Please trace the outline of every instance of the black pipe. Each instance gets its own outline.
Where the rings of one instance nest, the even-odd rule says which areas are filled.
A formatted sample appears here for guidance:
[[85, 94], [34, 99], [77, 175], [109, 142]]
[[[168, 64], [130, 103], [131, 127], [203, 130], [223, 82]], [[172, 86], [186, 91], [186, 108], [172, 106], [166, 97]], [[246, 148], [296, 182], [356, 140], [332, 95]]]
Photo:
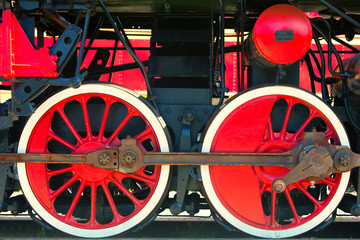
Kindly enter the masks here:
[[222, 104], [224, 100], [225, 90], [225, 60], [224, 47], [225, 43], [224, 39], [225, 21], [225, 17], [224, 2], [223, 0], [219, 0], [220, 5], [221, 9], [221, 14], [220, 18], [221, 24], [219, 24], [220, 33], [219, 34], [221, 39], [220, 43], [221, 55], [221, 64], [220, 68], [221, 84], [221, 91], [219, 103], [215, 109], [218, 109]]
[[240, 57], [241, 48], [240, 43], [240, 32], [243, 30], [239, 30], [241, 31], [239, 32], [238, 30], [236, 33], [237, 45], [237, 49], [236, 53], [237, 57], [237, 90], [239, 93], [242, 89], [240, 83], [240, 66], [241, 62]]
[[[118, 44], [118, 40], [115, 40], [115, 47], [114, 47], [115, 49], [113, 50], [113, 54], [111, 62], [111, 67], [114, 67], [116, 55], [116, 48]], [[109, 75], [108, 83], [109, 82], [111, 82], [113, 73], [111, 72]]]
[[[343, 76], [345, 77], [349, 74], [346, 72], [342, 72], [344, 71], [337, 72], [333, 71], [332, 67], [331, 52], [333, 49], [334, 53], [337, 51], [335, 47], [333, 45], [331, 41], [332, 37], [331, 31], [331, 27], [330, 25], [325, 19], [321, 18], [315, 18], [313, 19], [312, 20], [312, 24], [315, 29], [322, 35], [327, 42], [328, 44], [328, 68], [331, 74], [335, 76]], [[328, 36], [326, 36], [322, 30], [315, 24], [314, 25], [313, 21], [319, 21], [324, 22], [328, 29]], [[339, 65], [341, 61], [342, 62], [340, 58], [340, 62], [338, 58]]]
[[307, 53], [306, 55], [305, 53], [304, 59], [307, 66], [310, 78], [311, 89], [314, 94], [316, 93], [315, 85], [314, 83], [314, 79], [316, 78], [311, 62], [309, 55], [309, 53]]
[[56, 12], [45, 9], [43, 11], [43, 16], [45, 20], [57, 29], [62, 32], [71, 24]]
[[[314, 19], [317, 20], [325, 22], [329, 30], [329, 38], [328, 40], [326, 36], [314, 23], [313, 25], [316, 29], [324, 38], [328, 43], [329, 47], [327, 47], [331, 50], [329, 50], [328, 59], [331, 59], [331, 51], [332, 49], [334, 53], [338, 62], [339, 69], [339, 73], [335, 73], [332, 69], [331, 65], [329, 65], [329, 69], [331, 73], [333, 72], [336, 74], [332, 74], [341, 77], [343, 87], [344, 103], [345, 110], [350, 122], [354, 126], [356, 130], [360, 132], [360, 128], [356, 123], [352, 117], [350, 111], [348, 103], [347, 83], [347, 79], [348, 73], [344, 71], [344, 67], [340, 57], [335, 47], [332, 45], [331, 40], [331, 28], [329, 24], [326, 20], [319, 18]], [[331, 61], [328, 63], [331, 64]]]
[[360, 53], [360, 49], [357, 48], [351, 45], [340, 39], [335, 36], [332, 37], [332, 38], [346, 47], [350, 49], [356, 53]]
[[134, 49], [131, 43], [128, 38], [123, 26], [119, 18], [120, 17], [116, 17], [117, 23], [120, 29], [119, 29], [121, 32], [127, 43], [131, 49], [133, 52], [134, 50]]
[[327, 98], [326, 93], [325, 76], [325, 58], [322, 49], [321, 45], [318, 38], [315, 33], [313, 33], [315, 42], [319, 51], [320, 55], [321, 63], [321, 70], [320, 74], [321, 80], [322, 98], [326, 101], [328, 100], [328, 96]]
[[89, 43], [88, 43], [84, 53], [84, 58], [85, 58], [93, 43], [99, 32], [101, 25], [102, 27], [103, 21], [103, 17], [101, 16], [98, 21], [94, 31], [90, 39]]
[[342, 17], [349, 21], [350, 22], [358, 28], [360, 28], [360, 23], [359, 23], [344, 13], [337, 9], [335, 7], [323, 0], [316, 0], [328, 8], [332, 10]]
[[132, 51], [130, 47], [127, 43], [125, 39], [120, 32], [115, 22], [112, 18], [106, 7], [103, 2], [104, 1], [99, 1], [100, 5], [103, 11], [106, 15], [108, 19], [115, 31], [119, 39], [128, 52], [132, 58], [138, 65], [145, 80], [145, 82], [147, 86], [148, 97], [146, 98], [151, 99], [151, 100], [157, 112], [159, 112], [154, 98], [153, 95], [150, 84], [146, 69], [142, 62], [141, 61], [137, 56], [134, 51]]
[[80, 70], [83, 58], [84, 49], [86, 38], [87, 33], [89, 25], [90, 17], [90, 11], [87, 11], [85, 19], [84, 28], [83, 30], [81, 43], [78, 57], [77, 62], [75, 74], [78, 75], [80, 74]]
[[[308, 52], [311, 56], [312, 57], [319, 72], [320, 74], [321, 70], [321, 67], [317, 57], [316, 56], [313, 50], [310, 48]], [[321, 78], [320, 78], [315, 75], [315, 78], [314, 79], [319, 82], [321, 82]], [[310, 59], [310, 56], [309, 57]]]
[[[320, 64], [313, 50], [311, 49], [309, 49], [308, 53], [310, 54], [314, 61], [316, 65], [319, 72], [320, 74], [321, 70]], [[332, 84], [338, 82], [339, 80], [335, 78], [331, 78], [329, 77], [325, 79], [325, 83], [328, 84]], [[321, 78], [317, 77], [314, 71], [314, 80], [317, 82], [321, 82]], [[310, 65], [311, 67], [312, 70], [312, 65]], [[325, 54], [324, 52], [323, 54]]]

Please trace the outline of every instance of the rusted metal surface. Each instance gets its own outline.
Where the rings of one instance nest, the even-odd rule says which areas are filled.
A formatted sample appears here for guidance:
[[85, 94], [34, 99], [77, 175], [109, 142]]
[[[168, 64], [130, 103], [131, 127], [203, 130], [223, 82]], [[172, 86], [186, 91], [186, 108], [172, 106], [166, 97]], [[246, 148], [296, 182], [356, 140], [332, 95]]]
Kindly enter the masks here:
[[295, 156], [289, 152], [281, 153], [214, 153], [181, 153], [145, 153], [143, 156], [143, 161], [145, 165], [164, 164], [187, 165], [241, 165], [264, 166], [282, 166], [291, 168], [295, 164]]
[[272, 187], [275, 192], [280, 193], [284, 191], [287, 185], [298, 181], [304, 179], [306, 179], [310, 181], [314, 181], [322, 179], [329, 175], [333, 172], [333, 160], [326, 147], [321, 146], [315, 145], [308, 147], [308, 149], [303, 150], [300, 156], [300, 160], [299, 164], [295, 167], [287, 174], [282, 179], [278, 179], [274, 180]]
[[273, 180], [272, 187], [275, 192], [280, 193], [284, 191], [287, 185], [303, 179], [309, 180], [311, 182], [322, 179], [333, 173], [338, 173], [350, 171], [353, 168], [360, 166], [360, 155], [352, 152], [348, 147], [331, 145], [325, 138], [322, 133], [313, 132], [306, 134], [304, 139], [301, 144], [308, 142], [313, 144], [306, 145], [299, 156], [299, 163], [286, 174], [283, 178]]
[[303, 139], [300, 144], [293, 149], [283, 153], [210, 153], [172, 152], [168, 153], [154, 152], [143, 152], [137, 145], [136, 140], [129, 137], [121, 141], [121, 146], [117, 148], [105, 148], [85, 155], [67, 154], [26, 154], [0, 153], [0, 162], [14, 163], [18, 162], [47, 163], [62, 163], [85, 164], [101, 168], [123, 172], [132, 173], [147, 165], [241, 165], [264, 166], [283, 166], [292, 170], [284, 177], [280, 179], [276, 179], [273, 184], [273, 189], [277, 192], [282, 192], [287, 185], [302, 179], [306, 179], [310, 181], [314, 181], [325, 178], [329, 174], [348, 171], [355, 167], [360, 166], [360, 155], [354, 153], [347, 147], [331, 145], [325, 138], [323, 133], [312, 132], [305, 134]]
[[0, 162], [3, 163], [15, 163], [19, 162], [36, 163], [60, 163], [58, 164], [65, 163], [86, 163], [86, 155], [66, 154], [32, 154], [26, 153], [28, 154], [6, 153], [0, 153]]

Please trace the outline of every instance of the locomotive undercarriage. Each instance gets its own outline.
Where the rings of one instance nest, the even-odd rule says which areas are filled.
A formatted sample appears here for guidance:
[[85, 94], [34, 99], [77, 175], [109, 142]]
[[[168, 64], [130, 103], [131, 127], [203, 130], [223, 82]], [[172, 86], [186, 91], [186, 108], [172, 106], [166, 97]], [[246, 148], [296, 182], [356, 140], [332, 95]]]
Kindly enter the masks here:
[[[290, 64], [272, 64], [254, 54], [245, 58], [245, 51], [254, 51], [244, 43], [245, 33], [251, 31], [260, 12], [254, 12], [252, 4], [247, 11], [245, 2], [238, 2], [234, 12], [222, 1], [212, 4], [207, 13], [171, 14], [173, 6], [165, 4], [165, 12], [133, 15], [116, 13], [111, 2], [100, 3], [72, 1], [68, 3], [19, 1], [8, 7], [6, 1], [2, 8], [12, 9], [11, 24], [18, 21], [21, 28], [7, 30], [19, 38], [13, 40], [20, 48], [11, 47], [10, 54], [17, 56], [11, 66], [19, 65], [20, 74], [15, 68], [8, 72], [2, 70], [3, 81], [12, 85], [1, 85], [2, 89], [11, 89], [12, 97], [1, 109], [1, 152], [8, 154], [4, 161], [14, 158], [17, 164], [2, 163], [0, 189], [1, 210], [17, 214], [32, 209], [46, 222], [67, 233], [83, 237], [104, 237], [140, 228], [167, 208], [175, 216], [186, 211], [190, 217], [196, 215], [200, 209], [211, 209], [214, 218], [233, 228], [261, 237], [286, 237], [300, 234], [321, 223], [336, 210], [337, 205], [354, 215], [359, 215], [360, 201], [353, 195], [347, 195], [345, 191], [353, 185], [358, 190], [357, 169], [353, 170], [351, 178], [349, 170], [357, 166], [356, 156], [334, 145], [351, 146], [352, 151], [358, 152], [357, 101], [356, 89], [347, 93], [346, 81], [356, 77], [338, 61], [339, 68], [329, 77], [325, 76], [325, 54], [321, 46], [314, 55], [310, 48], [302, 59]], [[345, 34], [349, 40], [359, 31], [359, 24], [351, 25], [343, 18], [312, 19], [315, 40], [322, 38], [330, 42], [328, 55], [339, 54], [327, 37]], [[109, 74], [107, 82], [113, 82], [113, 73], [137, 68], [141, 70], [147, 90], [147, 98], [121, 86], [100, 81], [102, 75]], [[237, 52], [238, 94], [227, 100], [225, 82], [225, 53]], [[24, 35], [35, 49], [42, 48], [47, 36], [53, 36], [54, 43], [41, 61], [32, 60], [25, 71], [26, 56], [19, 49], [27, 50], [27, 41], [18, 37]], [[133, 26], [152, 29], [149, 48], [133, 47], [124, 29]], [[304, 61], [308, 66], [313, 94], [300, 89], [299, 68]], [[238, 45], [225, 47], [224, 27], [236, 29]], [[115, 65], [114, 52], [124, 50], [130, 54], [135, 63]], [[142, 166], [138, 156], [152, 156], [157, 152], [173, 152], [175, 157], [169, 160], [163, 154]], [[93, 42], [100, 39], [114, 39], [115, 47], [92, 47]], [[332, 95], [326, 87], [344, 81], [343, 94]], [[322, 82], [322, 100], [316, 97], [314, 81]], [[82, 63], [89, 52], [97, 51], [88, 67]], [[279, 32], [280, 41], [291, 41], [291, 32]], [[150, 50], [150, 58], [142, 61], [135, 53]], [[56, 62], [56, 71], [50, 71], [48, 65], [42, 68], [44, 60]], [[317, 169], [309, 174], [297, 170], [302, 164], [308, 164], [301, 169]], [[19, 190], [26, 196], [27, 204], [23, 195], [12, 197], [12, 193]], [[352, 53], [360, 53], [358, 49], [344, 43]], [[2, 29], [10, 26], [3, 14]], [[16, 152], [46, 155], [18, 155], [10, 154]], [[308, 154], [316, 155], [308, 161], [302, 161]], [[211, 152], [223, 153], [227, 155], [214, 157]], [[332, 158], [329, 162], [317, 160], [321, 158]], [[294, 158], [285, 158], [289, 150]], [[306, 135], [311, 141], [304, 145]], [[328, 28], [324, 22], [330, 22], [332, 28]], [[7, 46], [2, 36], [2, 47]], [[327, 147], [325, 153], [318, 150]], [[128, 144], [129, 149], [120, 149]]]

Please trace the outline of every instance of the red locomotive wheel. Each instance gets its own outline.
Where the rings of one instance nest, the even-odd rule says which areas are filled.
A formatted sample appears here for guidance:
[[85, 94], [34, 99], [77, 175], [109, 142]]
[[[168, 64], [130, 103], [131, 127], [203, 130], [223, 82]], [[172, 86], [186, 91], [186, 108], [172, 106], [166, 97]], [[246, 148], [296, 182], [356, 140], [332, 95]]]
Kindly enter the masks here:
[[[312, 185], [309, 181], [302, 180], [288, 186], [284, 192], [280, 194], [275, 193], [270, 187], [273, 180], [284, 176], [289, 170], [283, 167], [239, 166], [202, 166], [201, 171], [203, 188], [207, 197], [217, 214], [226, 221], [236, 228], [256, 236], [268, 238], [278, 238], [289, 237], [303, 233], [313, 228], [325, 220], [336, 208], [346, 190], [350, 173], [335, 174], [316, 182]], [[302, 139], [304, 132], [314, 129], [324, 132], [326, 137], [331, 143], [345, 145], [349, 144], [345, 131], [340, 121], [328, 106], [317, 97], [305, 91], [291, 87], [279, 86], [272, 86], [254, 89], [234, 97], [221, 108], [209, 124], [205, 134], [202, 152], [283, 152], [291, 149], [297, 145]]]
[[[124, 173], [96, 168], [87, 165], [73, 164], [24, 164], [18, 163], [18, 169], [19, 177], [23, 192], [33, 208], [42, 218], [55, 227], [70, 234], [82, 237], [94, 238], [110, 236], [124, 232], [135, 227], [150, 217], [157, 209], [167, 189], [170, 173], [168, 166], [147, 166], [130, 175]], [[155, 115], [151, 109], [138, 94], [114, 85], [94, 84], [86, 84], [77, 89], [66, 89], [56, 94], [44, 102], [29, 119], [23, 131], [19, 144], [19, 152], [42, 153], [61, 153], [84, 154], [110, 146], [119, 146], [124, 138], [128, 135], [136, 139], [139, 147], [145, 151], [169, 151], [169, 146], [163, 123], [159, 117]]]

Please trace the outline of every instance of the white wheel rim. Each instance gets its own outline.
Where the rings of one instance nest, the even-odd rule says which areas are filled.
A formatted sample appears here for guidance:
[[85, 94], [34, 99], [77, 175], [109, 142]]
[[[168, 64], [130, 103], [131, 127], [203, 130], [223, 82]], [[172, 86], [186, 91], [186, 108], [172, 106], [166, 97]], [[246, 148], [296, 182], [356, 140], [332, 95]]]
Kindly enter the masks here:
[[[221, 216], [225, 220], [236, 228], [252, 235], [265, 238], [283, 238], [295, 236], [305, 232], [313, 228], [325, 220], [335, 209], [340, 202], [346, 190], [350, 176], [350, 172], [343, 173], [337, 190], [329, 204], [324, 209], [324, 210], [312, 219], [299, 226], [290, 229], [280, 230], [266, 230], [257, 228], [243, 222], [232, 215], [221, 202], [216, 193], [211, 182], [211, 179], [208, 166], [201, 166], [202, 183], [209, 201], [214, 208]], [[226, 117], [239, 106], [253, 99], [268, 95], [277, 95], [275, 94], [301, 98], [319, 109], [329, 120], [332, 124], [338, 135], [341, 145], [349, 146], [349, 141], [347, 137], [346, 132], [341, 122], [332, 110], [321, 100], [315, 96], [303, 90], [291, 87], [283, 86], [270, 86], [268, 87], [262, 87], [248, 91], [234, 98], [227, 104], [223, 105], [221, 109], [213, 119], [206, 132], [202, 147], [202, 152], [210, 152], [211, 144], [218, 129]]]
[[[25, 163], [18, 163], [17, 166], [20, 183], [24, 194], [32, 207], [43, 219], [56, 228], [67, 233], [80, 237], [95, 238], [112, 236], [130, 230], [148, 218], [158, 205], [165, 193], [170, 175], [170, 168], [167, 164], [162, 166], [157, 186], [151, 198], [145, 206], [135, 216], [120, 224], [112, 227], [101, 229], [86, 229], [75, 227], [63, 222], [56, 218], [45, 209], [37, 199], [33, 192], [29, 183]], [[25, 153], [27, 148], [28, 141], [31, 135], [32, 130], [38, 121], [49, 108], [58, 102], [66, 98], [81, 94], [92, 93], [100, 93], [110, 95], [121, 99], [129, 103], [139, 110], [150, 123], [158, 139], [159, 145], [161, 152], [169, 152], [169, 145], [167, 137], [164, 130], [165, 125], [161, 118], [156, 116], [148, 106], [138, 98], [141, 96], [125, 88], [116, 85], [94, 84], [86, 84], [76, 89], [70, 88], [64, 90], [54, 95], [41, 104], [28, 121], [25, 126], [19, 142], [18, 153]]]

